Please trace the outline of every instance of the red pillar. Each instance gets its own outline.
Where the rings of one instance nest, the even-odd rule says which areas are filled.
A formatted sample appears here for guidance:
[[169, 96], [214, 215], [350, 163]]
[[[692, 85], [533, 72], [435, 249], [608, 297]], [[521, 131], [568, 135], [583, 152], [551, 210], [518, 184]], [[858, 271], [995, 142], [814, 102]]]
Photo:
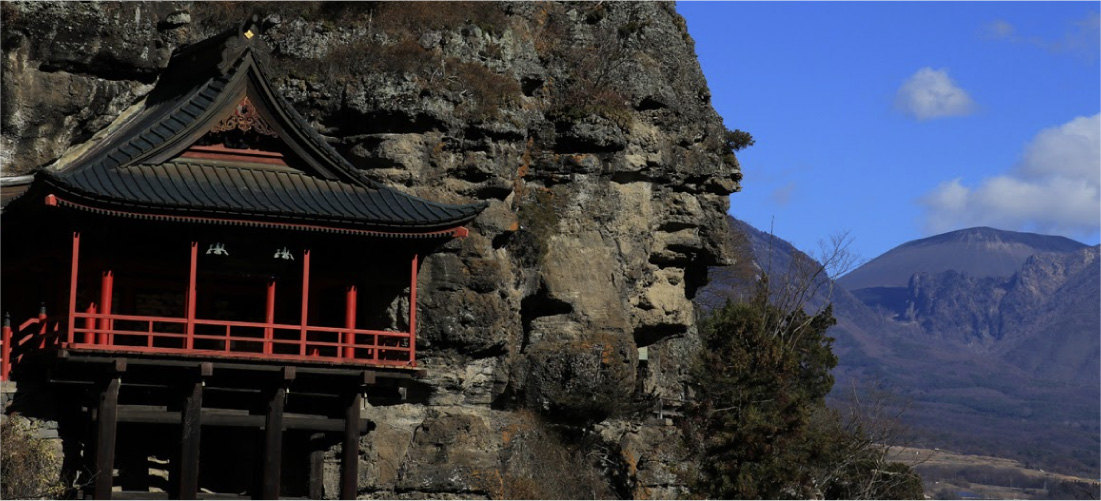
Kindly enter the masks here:
[[74, 338], [76, 303], [79, 254], [80, 232], [73, 232], [71, 262], [70, 283], [68, 313], [68, 328], [67, 336], [70, 343], [74, 342]]
[[197, 290], [196, 283], [197, 262], [198, 250], [198, 241], [191, 241], [191, 246], [189, 278], [189, 282], [187, 296], [187, 305], [185, 329], [186, 336], [185, 347], [189, 350], [193, 349], [194, 345], [194, 327], [196, 304], [196, 294]]
[[40, 308], [38, 316], [39, 326], [39, 332], [38, 330], [39, 340], [38, 349], [45, 349], [47, 340], [45, 335], [48, 329], [48, 325], [45, 302], [43, 303]]
[[8, 381], [10, 373], [12, 330], [10, 324], [10, 317], [6, 315], [3, 320], [2, 331], [0, 339], [1, 346], [0, 347], [0, 381]]
[[411, 366], [416, 366], [415, 357], [416, 331], [416, 309], [417, 287], [418, 255], [414, 254], [412, 259], [411, 272], [410, 302], [409, 309], [409, 361]]
[[310, 264], [310, 249], [305, 249], [303, 253], [303, 267], [301, 305], [300, 328], [300, 356], [306, 356], [306, 345], [308, 313], [309, 280]]
[[[85, 332], [83, 338], [83, 343], [88, 344], [94, 344], [95, 342], [94, 332], [96, 323], [96, 319], [90, 316], [85, 318], [85, 325], [84, 323]], [[92, 302], [86, 312], [88, 315], [95, 315], [97, 312], [97, 308], [96, 303]]]
[[345, 345], [343, 352], [343, 358], [348, 359], [355, 359], [355, 335], [354, 330], [356, 326], [357, 290], [355, 285], [347, 286], [346, 293], [346, 304], [345, 327], [349, 330], [345, 332], [343, 341]]
[[265, 316], [266, 327], [264, 333], [264, 343], [263, 354], [271, 354], [273, 351], [273, 347], [274, 331], [272, 326], [274, 322], [275, 296], [276, 286], [275, 279], [273, 278], [267, 282], [267, 290]]
[[110, 332], [112, 325], [109, 316], [111, 312], [112, 305], [113, 283], [114, 276], [112, 270], [107, 270], [102, 273], [100, 303], [104, 317], [100, 318], [96, 344], [103, 345], [107, 345], [111, 344], [111, 337]]

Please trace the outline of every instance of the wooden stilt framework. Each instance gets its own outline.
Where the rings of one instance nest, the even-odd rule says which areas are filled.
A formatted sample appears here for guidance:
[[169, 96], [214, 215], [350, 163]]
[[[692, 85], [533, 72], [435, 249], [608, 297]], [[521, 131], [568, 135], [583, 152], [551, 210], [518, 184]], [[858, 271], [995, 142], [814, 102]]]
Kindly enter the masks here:
[[[369, 370], [323, 366], [288, 367], [276, 364], [246, 364], [235, 361], [201, 362], [144, 357], [117, 358], [109, 354], [71, 354], [58, 360], [51, 380], [56, 384], [75, 384], [92, 392], [95, 423], [93, 445], [84, 454], [94, 475], [89, 496], [105, 500], [113, 495], [132, 498], [140, 492], [112, 493], [117, 443], [132, 437], [132, 428], [120, 428], [121, 423], [149, 423], [169, 426], [178, 446], [171, 455], [168, 491], [172, 499], [194, 499], [200, 495], [200, 479], [214, 486], [222, 472], [214, 471], [200, 477], [201, 450], [208, 451], [211, 446], [202, 444], [204, 426], [228, 427], [257, 430], [262, 443], [256, 454], [255, 485], [237, 485], [259, 499], [276, 499], [290, 489], [314, 499], [337, 496], [353, 500], [358, 494], [360, 471], [360, 438], [373, 428], [362, 413], [368, 390], [376, 403], [399, 402], [403, 398], [400, 390], [416, 377], [408, 371], [382, 368]], [[339, 491], [325, 492], [324, 474], [325, 450], [341, 442]], [[283, 454], [289, 450], [299, 451], [303, 444], [308, 452], [308, 475], [291, 477], [299, 484], [288, 482]], [[286, 430], [302, 430], [307, 433], [292, 437], [309, 441], [286, 443]], [[169, 398], [147, 397], [168, 391]], [[262, 413], [255, 413], [257, 403], [264, 405]], [[226, 400], [226, 395], [251, 396]], [[293, 387], [295, 399], [287, 400]], [[127, 450], [142, 446], [131, 443]]]

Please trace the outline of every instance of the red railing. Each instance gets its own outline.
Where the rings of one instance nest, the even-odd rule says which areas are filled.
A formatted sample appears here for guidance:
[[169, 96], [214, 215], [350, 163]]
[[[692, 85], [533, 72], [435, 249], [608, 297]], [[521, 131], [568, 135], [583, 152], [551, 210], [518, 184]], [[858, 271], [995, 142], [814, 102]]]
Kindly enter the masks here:
[[[200, 319], [196, 317], [199, 242], [191, 240], [187, 291], [183, 318], [112, 314], [115, 274], [111, 268], [100, 270], [99, 305], [93, 302], [83, 311], [78, 311], [77, 298], [81, 241], [80, 232], [73, 232], [67, 316], [50, 330], [44, 311], [19, 327], [17, 335], [13, 335], [10, 323], [6, 323], [0, 341], [0, 379], [7, 379], [12, 364], [21, 360], [24, 343], [36, 340], [34, 348], [43, 349], [49, 346], [109, 352], [128, 352], [291, 361], [317, 361], [352, 364], [415, 367], [417, 282], [419, 255], [412, 254], [410, 271], [408, 332], [397, 332], [356, 329], [357, 290], [354, 283], [346, 285], [344, 327], [322, 327], [307, 325], [310, 309], [310, 248], [302, 248], [301, 309], [298, 324], [275, 324], [276, 281], [267, 283], [264, 322], [254, 322]], [[38, 333], [23, 333], [33, 325], [38, 325]], [[46, 203], [51, 204], [51, 194]]]
[[62, 347], [81, 350], [177, 355], [204, 355], [219, 358], [246, 358], [291, 361], [350, 363], [385, 366], [414, 367], [414, 341], [409, 333], [338, 327], [305, 326], [296, 324], [195, 319], [190, 323], [184, 318], [96, 313], [94, 305], [85, 312], [74, 313], [72, 329], [64, 329], [64, 321], [47, 319], [45, 313], [27, 320], [14, 329], [5, 322], [0, 340], [0, 380], [8, 380], [12, 365], [18, 363], [29, 351]]
[[336, 327], [305, 326], [297, 324], [198, 319], [190, 322], [184, 318], [110, 314], [84, 312], [74, 314], [75, 326], [66, 344], [76, 349], [82, 349], [170, 354], [206, 354], [235, 358], [260, 358], [264, 359], [351, 362], [374, 365], [414, 366], [410, 333]]
[[54, 346], [58, 344], [61, 338], [61, 322], [55, 319], [51, 321], [43, 310], [38, 315], [23, 322], [15, 330], [11, 327], [9, 318], [5, 318], [0, 333], [0, 381], [9, 380], [12, 366], [20, 361], [29, 351], [44, 349], [49, 346]]

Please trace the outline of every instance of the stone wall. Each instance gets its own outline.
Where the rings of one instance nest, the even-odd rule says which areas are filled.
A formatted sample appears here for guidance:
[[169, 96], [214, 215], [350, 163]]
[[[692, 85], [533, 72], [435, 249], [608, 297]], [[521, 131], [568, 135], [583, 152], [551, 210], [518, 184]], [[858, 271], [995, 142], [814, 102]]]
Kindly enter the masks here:
[[[692, 299], [711, 266], [727, 262], [725, 211], [742, 175], [732, 155], [723, 160], [723, 123], [710, 104], [710, 96], [682, 18], [666, 3], [531, 3], [425, 4], [3, 3], [3, 175], [43, 169], [69, 148], [76, 147], [150, 90], [176, 46], [203, 38], [254, 11], [264, 20], [262, 37], [272, 48], [272, 75], [284, 95], [368, 177], [422, 197], [449, 202], [488, 201], [490, 207], [472, 224], [470, 237], [450, 243], [423, 262], [418, 310], [420, 360], [427, 373], [424, 401], [368, 410], [378, 428], [362, 440], [362, 495], [385, 497], [476, 497], [525, 492], [519, 474], [518, 429], [552, 430], [526, 435], [556, 451], [572, 438], [592, 452], [586, 464], [600, 473], [607, 490], [587, 496], [675, 496], [683, 487], [677, 476], [676, 428], [653, 414], [652, 407], [682, 402], [685, 364], [697, 342]], [[639, 365], [639, 347], [647, 347], [648, 360]]]

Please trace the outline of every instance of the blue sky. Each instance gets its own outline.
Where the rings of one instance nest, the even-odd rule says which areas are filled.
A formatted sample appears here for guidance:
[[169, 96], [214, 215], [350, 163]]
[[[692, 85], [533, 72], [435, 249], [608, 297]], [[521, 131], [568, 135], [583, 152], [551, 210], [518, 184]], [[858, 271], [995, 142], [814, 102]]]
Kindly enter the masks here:
[[716, 107], [728, 128], [750, 131], [757, 143], [738, 154], [744, 172], [743, 191], [731, 196], [731, 214], [811, 252], [819, 240], [842, 231], [851, 232], [853, 251], [867, 260], [909, 240], [975, 225], [1062, 235], [1093, 245], [1101, 239], [1101, 199], [1098, 194], [1101, 175], [1101, 72], [1098, 24], [1101, 2], [851, 2], [679, 2], [676, 9], [685, 17]]

